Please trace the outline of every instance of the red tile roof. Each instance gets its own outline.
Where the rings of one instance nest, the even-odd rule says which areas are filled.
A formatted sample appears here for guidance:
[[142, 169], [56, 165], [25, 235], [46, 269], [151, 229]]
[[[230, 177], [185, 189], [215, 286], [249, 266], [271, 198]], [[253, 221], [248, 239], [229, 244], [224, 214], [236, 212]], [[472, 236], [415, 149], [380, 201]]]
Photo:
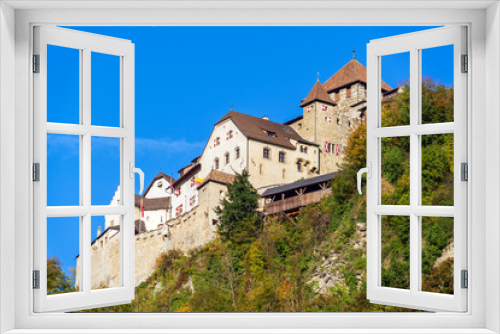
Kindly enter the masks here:
[[232, 183], [234, 181], [235, 175], [215, 170], [212, 170], [207, 176], [204, 180], [203, 183], [198, 186], [198, 188], [200, 188], [207, 184], [209, 182], [214, 182], [224, 184]]
[[329, 95], [326, 90], [320, 82], [318, 79], [313, 87], [307, 96], [302, 102], [299, 107], [307, 106], [306, 105], [315, 101], [320, 101], [334, 106], [336, 105]]
[[[263, 142], [288, 148], [295, 149], [296, 147], [291, 143], [290, 139], [298, 140], [296, 141], [310, 145], [319, 146], [316, 144], [308, 141], [301, 137], [294, 129], [289, 126], [256, 117], [231, 110], [218, 121], [215, 125], [219, 124], [228, 119], [231, 119], [239, 129], [246, 137]], [[273, 134], [272, 137], [269, 133]]]
[[[364, 66], [355, 59], [352, 59], [324, 83], [323, 86], [326, 90], [328, 92], [347, 86], [356, 82], [362, 82], [366, 84], [367, 80], [367, 70], [365, 66]], [[382, 91], [389, 91], [393, 89], [389, 85], [382, 81]]]

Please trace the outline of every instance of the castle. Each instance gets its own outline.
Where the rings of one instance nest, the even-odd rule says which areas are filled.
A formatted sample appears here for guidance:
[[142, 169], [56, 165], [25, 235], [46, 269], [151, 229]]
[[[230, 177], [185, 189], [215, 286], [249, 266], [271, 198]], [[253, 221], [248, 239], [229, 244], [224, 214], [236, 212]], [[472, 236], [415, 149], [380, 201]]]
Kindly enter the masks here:
[[[326, 194], [327, 178], [337, 171], [345, 156], [349, 134], [366, 116], [366, 68], [354, 58], [322, 84], [318, 80], [300, 104], [302, 114], [282, 124], [274, 122], [267, 117], [259, 118], [231, 110], [216, 122], [202, 153], [179, 171], [177, 180], [161, 172], [153, 178], [143, 196], [136, 195], [135, 212], [135, 241], [136, 285], [145, 280], [154, 269], [156, 258], [163, 252], [174, 249], [178, 249], [185, 252], [202, 246], [215, 238], [218, 221], [214, 209], [225, 195], [226, 185], [232, 181], [235, 173], [239, 173], [246, 169], [249, 173], [249, 180], [263, 197], [260, 210], [265, 210], [279, 192], [285, 200], [285, 192], [293, 190], [301, 196], [307, 187], [321, 191], [321, 195]], [[105, 231], [100, 231], [92, 244], [92, 288], [120, 286], [119, 245], [119, 216], [105, 216]], [[382, 97], [389, 98], [398, 93], [398, 88], [394, 89], [382, 81]], [[120, 191], [119, 187], [110, 203], [120, 202]], [[311, 196], [311, 200], [319, 200], [319, 196]], [[79, 264], [77, 258], [77, 278]]]

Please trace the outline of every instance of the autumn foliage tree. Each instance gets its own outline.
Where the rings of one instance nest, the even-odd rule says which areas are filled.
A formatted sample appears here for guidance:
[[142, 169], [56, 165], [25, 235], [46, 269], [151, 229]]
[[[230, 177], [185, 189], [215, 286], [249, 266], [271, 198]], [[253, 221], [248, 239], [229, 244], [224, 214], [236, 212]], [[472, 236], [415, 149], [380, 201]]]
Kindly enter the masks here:
[[56, 294], [70, 292], [74, 291], [74, 283], [72, 279], [66, 275], [62, 269], [62, 265], [58, 257], [52, 257], [47, 260], [47, 294]]

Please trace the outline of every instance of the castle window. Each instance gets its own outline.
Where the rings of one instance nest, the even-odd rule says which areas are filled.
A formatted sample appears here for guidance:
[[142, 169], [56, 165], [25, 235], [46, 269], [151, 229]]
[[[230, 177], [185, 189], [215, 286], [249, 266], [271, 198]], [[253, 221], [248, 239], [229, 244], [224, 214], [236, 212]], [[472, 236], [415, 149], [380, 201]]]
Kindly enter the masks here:
[[279, 162], [281, 163], [285, 163], [285, 152], [279, 152]]
[[228, 139], [234, 138], [233, 137], [233, 132], [231, 129], [228, 133]]
[[303, 171], [302, 162], [303, 161], [299, 160], [297, 162], [297, 169], [300, 173], [301, 172]]
[[214, 146], [216, 146], [220, 145], [220, 137], [216, 137], [214, 141]]
[[270, 159], [270, 149], [266, 148], [264, 148], [263, 151], [263, 158], [268, 159]]
[[283, 169], [282, 172], [282, 178], [285, 179], [286, 177], [286, 169]]
[[263, 175], [263, 166], [261, 163], [259, 166], [259, 174], [262, 175]]
[[238, 146], [236, 149], [235, 147], [235, 151], [236, 159], [239, 159], [240, 157], [240, 150]]
[[306, 146], [304, 146], [303, 152], [306, 153], [308, 153], [308, 147]]
[[214, 162], [215, 166], [215, 169], [218, 170], [219, 168], [219, 160], [217, 157]]
[[194, 175], [191, 179], [191, 187], [194, 187], [195, 183], [195, 177]]
[[298, 123], [298, 129], [302, 129], [302, 123]]
[[225, 155], [225, 164], [229, 164], [230, 160], [230, 156], [228, 152], [226, 152]]
[[275, 132], [267, 131], [267, 136], [270, 137], [276, 137], [276, 133]]
[[162, 184], [163, 186], [162, 181], [160, 181], [157, 183], [157, 187], [160, 188], [162, 188]]

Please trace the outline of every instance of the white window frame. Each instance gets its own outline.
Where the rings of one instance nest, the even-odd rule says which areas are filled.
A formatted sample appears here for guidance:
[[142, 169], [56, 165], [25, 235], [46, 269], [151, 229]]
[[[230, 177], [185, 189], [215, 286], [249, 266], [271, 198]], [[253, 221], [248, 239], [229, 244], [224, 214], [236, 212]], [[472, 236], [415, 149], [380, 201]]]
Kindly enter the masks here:
[[[461, 73], [461, 55], [466, 55], [466, 27], [461, 26], [444, 27], [371, 41], [368, 46], [367, 56], [368, 70], [367, 86], [372, 87], [368, 94], [368, 109], [372, 111], [367, 123], [367, 160], [371, 176], [367, 181], [367, 298], [374, 303], [401, 306], [432, 311], [438, 310], [457, 311], [462, 312], [466, 310], [467, 289], [461, 289], [461, 270], [467, 270], [466, 254], [467, 200], [467, 182], [461, 182], [461, 163], [467, 163], [466, 130], [467, 98], [466, 73]], [[421, 291], [422, 276], [421, 223], [422, 217], [454, 217], [454, 295]], [[454, 82], [454, 122], [430, 124], [422, 124], [421, 107], [422, 68], [421, 64], [422, 50], [447, 45], [453, 45], [453, 57], [447, 60], [453, 62]], [[422, 172], [422, 159], [421, 136], [425, 135], [454, 133], [454, 206], [427, 206], [421, 204]], [[382, 113], [381, 80], [383, 70], [381, 60], [383, 56], [403, 53], [408, 51], [410, 58], [410, 124], [402, 126], [382, 127], [381, 118]], [[410, 289], [400, 289], [381, 286], [382, 252], [382, 216], [409, 216], [410, 224]], [[381, 153], [382, 138], [406, 136], [410, 141], [410, 205], [381, 205]]]
[[[34, 88], [34, 161], [39, 164], [40, 180], [33, 184], [34, 214], [34, 270], [39, 270], [40, 276], [39, 289], [34, 289], [34, 311], [39, 312], [67, 311], [86, 309], [91, 305], [112, 305], [128, 303], [134, 298], [134, 190], [135, 127], [134, 88], [134, 46], [130, 41], [57, 27], [38, 26], [34, 28], [34, 53], [39, 55], [39, 72], [33, 76]], [[80, 124], [71, 124], [47, 122], [47, 44], [78, 50], [80, 61]], [[81, 283], [79, 291], [53, 295], [47, 295], [47, 219], [53, 217], [79, 217], [79, 256], [80, 262], [79, 279]], [[78, 135], [80, 155], [79, 164], [80, 198], [78, 206], [47, 206], [47, 134]], [[121, 215], [120, 250], [120, 287], [92, 290], [91, 283], [91, 218], [91, 216]], [[120, 75], [120, 127], [94, 126], [91, 121], [91, 57], [92, 51], [119, 57]], [[120, 162], [119, 177], [122, 202], [118, 205], [92, 205], [91, 192], [91, 138], [98, 137], [117, 138], [120, 142]]]
[[[37, 329], [62, 329], [64, 333], [76, 333], [76, 328], [87, 328], [89, 333], [101, 333], [112, 330], [127, 329], [128, 333], [144, 333], [146, 328], [155, 328], [160, 332], [176, 332], [176, 328], [190, 328], [197, 332], [243, 332], [245, 328], [253, 328], [252, 332], [305, 332], [338, 333], [348, 328], [350, 333], [410, 333], [419, 328], [419, 332], [432, 333], [464, 332], [469, 333], [491, 333], [500, 331], [500, 279], [500, 230], [497, 223], [500, 219], [500, 176], [498, 172], [500, 161], [499, 109], [500, 73], [500, 12], [496, 1], [476, 2], [472, 1], [394, 2], [375, 1], [343, 2], [254, 2], [223, 4], [214, 2], [198, 3], [204, 10], [174, 3], [102, 2], [84, 1], [76, 3], [39, 1], [35, 2], [8, 1], [0, 4], [0, 181], [2, 185], [0, 192], [0, 295], [0, 328], [2, 333], [15, 328], [17, 333], [38, 333]], [[31, 279], [32, 262], [27, 260], [30, 254], [32, 219], [32, 184], [30, 180], [32, 117], [30, 59], [33, 24], [55, 24], [68, 25], [345, 25], [422, 25], [465, 24], [469, 26], [469, 49], [470, 61], [468, 135], [470, 158], [469, 220], [474, 228], [468, 231], [472, 239], [468, 247], [470, 278], [468, 293], [469, 309], [468, 313], [395, 314], [165, 314], [33, 314]], [[143, 329], [133, 330], [140, 322]]]

